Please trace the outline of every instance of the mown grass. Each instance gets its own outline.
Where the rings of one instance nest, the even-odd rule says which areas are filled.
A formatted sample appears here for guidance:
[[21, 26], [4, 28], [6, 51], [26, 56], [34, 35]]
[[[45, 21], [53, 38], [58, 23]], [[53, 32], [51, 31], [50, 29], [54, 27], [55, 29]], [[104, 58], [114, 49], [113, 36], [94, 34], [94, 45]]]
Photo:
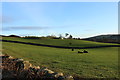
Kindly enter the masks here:
[[[28, 42], [40, 44], [44, 44], [58, 46], [72, 47], [87, 47], [98, 46], [111, 45], [117, 45], [119, 44], [105, 43], [96, 42], [81, 40], [67, 39], [65, 39], [61, 40], [63, 39], [30, 39], [20, 38], [6, 37], [1, 38], [4, 40], [20, 41], [23, 42]], [[71, 45], [68, 43], [73, 43]]]
[[[76, 75], [83, 78], [85, 77], [88, 78], [118, 78], [118, 48], [116, 47], [104, 48], [100, 48], [88, 49], [86, 50], [90, 53], [83, 54], [79, 54], [77, 53], [78, 49], [76, 49], [73, 51], [70, 50], [72, 49], [64, 49], [54, 48], [38, 46], [29, 45], [16, 43], [3, 42], [3, 53], [6, 53], [10, 55], [18, 58], [22, 58], [26, 60], [29, 60], [32, 64], [42, 66], [42, 65], [47, 67], [53, 70], [58, 72], [62, 72], [66, 74], [69, 74]], [[84, 49], [79, 49], [79, 51], [82, 51]]]

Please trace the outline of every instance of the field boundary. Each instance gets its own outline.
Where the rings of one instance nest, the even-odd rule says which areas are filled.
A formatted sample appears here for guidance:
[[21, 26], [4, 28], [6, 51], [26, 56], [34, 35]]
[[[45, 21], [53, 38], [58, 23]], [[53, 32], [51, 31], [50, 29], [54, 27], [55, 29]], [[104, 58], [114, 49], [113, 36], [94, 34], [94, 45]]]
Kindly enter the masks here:
[[58, 46], [50, 45], [40, 44], [27, 42], [14, 41], [8, 40], [0, 40], [0, 41], [5, 42], [18, 43], [31, 45], [40, 46], [48, 47], [59, 48], [72, 49], [83, 49], [96, 48], [109, 47], [120, 47], [120, 45], [109, 45], [99, 46], [85, 47], [72, 47]]

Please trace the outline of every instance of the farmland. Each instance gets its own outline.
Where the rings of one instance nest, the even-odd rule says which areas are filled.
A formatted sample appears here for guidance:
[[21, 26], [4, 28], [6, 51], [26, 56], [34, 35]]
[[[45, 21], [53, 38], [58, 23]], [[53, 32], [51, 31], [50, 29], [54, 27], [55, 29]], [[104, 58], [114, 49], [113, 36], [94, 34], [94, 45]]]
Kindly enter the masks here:
[[[117, 45], [119, 44], [105, 43], [96, 42], [81, 40], [67, 39], [60, 40], [62, 39], [48, 39], [50, 38], [46, 39], [32, 39], [20, 38], [8, 37], [4, 37], [1, 39], [5, 40], [18, 41], [23, 42], [27, 42], [41, 44], [51, 45], [58, 46], [72, 47], [86, 47], [99, 46], [112, 45]], [[71, 44], [72, 45], [69, 44], [70, 42]]]
[[[110, 47], [87, 49], [76, 49], [73, 51], [71, 51], [71, 49], [56, 48], [39, 46], [30, 45], [17, 43], [3, 42], [3, 46], [2, 47], [4, 55], [6, 53], [17, 58], [22, 58], [25, 60], [29, 60], [32, 64], [41, 66], [45, 66], [52, 70], [59, 72], [62, 72], [67, 75], [70, 74], [78, 76], [82, 78], [118, 78], [118, 47]], [[111, 45], [116, 45], [118, 44], [103, 43], [95, 42], [80, 40], [74, 40], [68, 39], [64, 40], [58, 39], [33, 39], [15, 38], [8, 38], [6, 37], [2, 39], [5, 40], [11, 40], [16, 41], [36, 43], [53, 45], [62, 46], [82, 47], [92, 46]], [[76, 52], [80, 51], [84, 51], [82, 50], [86, 50], [90, 53], [79, 54]], [[71, 41], [72, 45], [68, 45]]]

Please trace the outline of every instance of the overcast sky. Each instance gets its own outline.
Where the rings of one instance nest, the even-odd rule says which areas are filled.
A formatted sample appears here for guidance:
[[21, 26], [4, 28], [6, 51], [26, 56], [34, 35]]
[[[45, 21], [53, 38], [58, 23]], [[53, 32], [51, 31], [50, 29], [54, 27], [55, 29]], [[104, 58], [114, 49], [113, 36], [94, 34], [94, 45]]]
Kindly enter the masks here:
[[89, 37], [97, 35], [106, 34], [117, 34], [118, 32], [118, 3], [116, 2], [3, 2], [2, 5], [2, 14], [0, 17], [2, 17], [2, 22], [0, 20], [0, 24], [2, 23], [2, 34], [7, 35], [14, 34], [23, 36], [26, 35], [26, 36], [30, 35], [41, 36], [54, 35], [58, 36], [60, 34], [65, 35], [63, 34], [68, 33], [74, 36], [75, 37], [80, 37], [82, 38]]

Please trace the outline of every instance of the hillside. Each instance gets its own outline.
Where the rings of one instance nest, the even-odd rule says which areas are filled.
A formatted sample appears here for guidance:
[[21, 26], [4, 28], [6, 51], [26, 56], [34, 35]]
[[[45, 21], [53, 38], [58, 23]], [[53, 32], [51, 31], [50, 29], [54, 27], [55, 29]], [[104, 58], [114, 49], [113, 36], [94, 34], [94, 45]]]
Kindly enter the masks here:
[[102, 46], [114, 45], [118, 45], [119, 44], [105, 43], [95, 42], [82, 40], [68, 39], [38, 39], [34, 38], [36, 39], [32, 38], [34, 39], [29, 39], [17, 37], [2, 37], [2, 40], [19, 41], [22, 42], [33, 43], [45, 45], [61, 46], [64, 47], [87, 47]]
[[119, 43], [120, 45], [120, 35], [118, 34], [114, 35], [110, 34], [112, 35], [101, 35], [87, 38], [83, 39], [84, 40], [93, 41], [98, 42], [111, 43]]

